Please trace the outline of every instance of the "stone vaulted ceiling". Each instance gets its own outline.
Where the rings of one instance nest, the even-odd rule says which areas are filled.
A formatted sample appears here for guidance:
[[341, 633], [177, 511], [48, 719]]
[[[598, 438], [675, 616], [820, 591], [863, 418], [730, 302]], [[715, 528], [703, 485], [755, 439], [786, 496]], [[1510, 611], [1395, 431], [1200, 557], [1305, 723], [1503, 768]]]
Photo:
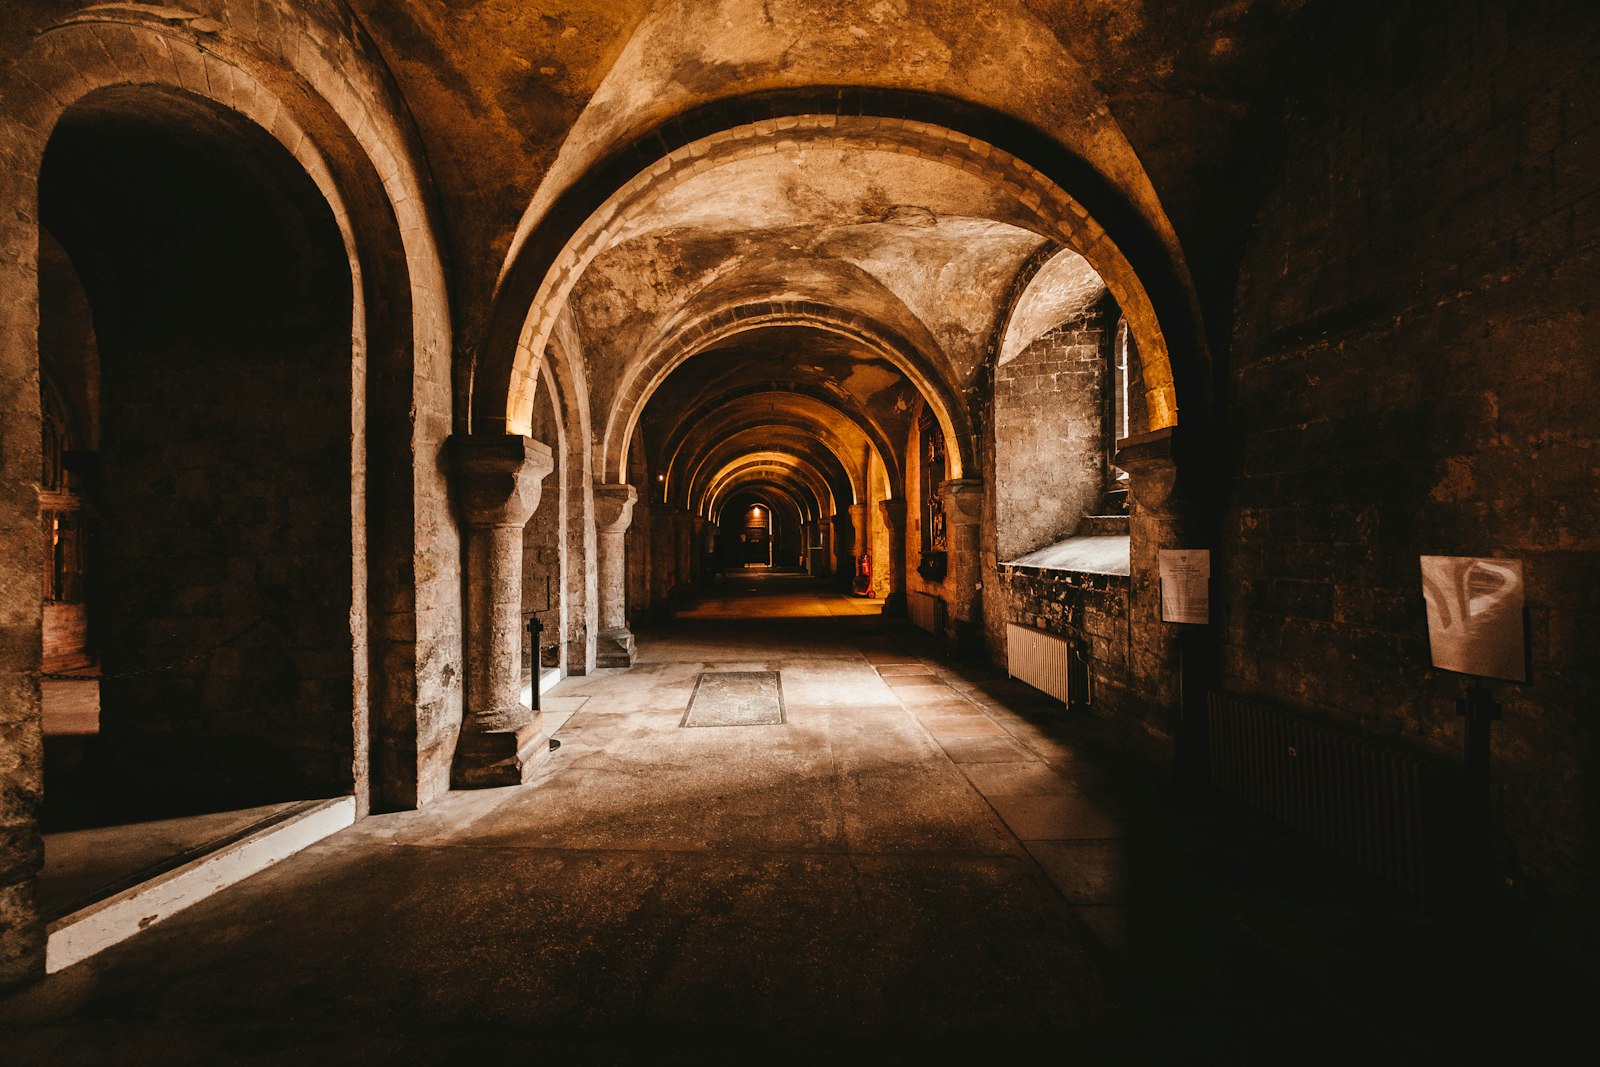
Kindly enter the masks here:
[[[1087, 164], [1108, 200], [1126, 206], [1191, 292], [1203, 291], [1213, 266], [1226, 278], [1239, 204], [1186, 202], [1184, 175], [1228, 169], [1231, 154], [1255, 149], [1271, 124], [1261, 87], [1280, 75], [1284, 21], [1307, 17], [1296, 0], [1203, 4], [806, 0], [616, 0], [540, 5], [502, 0], [352, 0], [411, 105], [444, 209], [458, 353], [490, 347], [490, 308], [520, 322], [527, 360], [539, 361], [558, 320], [567, 357], [587, 384], [597, 479], [620, 479], [637, 432], [649, 465], [685, 506], [699, 510], [734, 451], [799, 433], [812, 444], [782, 453], [842, 501], [860, 491], [870, 455], [897, 485], [908, 428], [925, 400], [948, 434], [956, 474], [969, 453], [970, 426], [958, 400], [998, 348], [1026, 266], [1061, 246], [1018, 193], [925, 147], [915, 150], [828, 128], [804, 128], [748, 154], [723, 153], [712, 142], [650, 169], [652, 130], [733, 100], [820, 87], [932, 94], [1025, 122]], [[1066, 253], [1034, 280], [1008, 343], [1049, 328], [1077, 292], [1101, 292], [1098, 266]], [[632, 183], [598, 208], [573, 209], [571, 193], [643, 143], [638, 163], [608, 180]], [[537, 294], [508, 283], [513, 263], [539, 242], [562, 246]], [[539, 376], [529, 366], [513, 375], [510, 424], [522, 424]], [[764, 320], [692, 344], [703, 324], [759, 311]], [[733, 108], [698, 131], [708, 134], [760, 116]], [[720, 440], [684, 426], [724, 427]]]
[[1289, 20], [1308, 21], [1309, 0], [1160, 3], [1149, 0], [932, 0], [928, 2], [833, 0], [580, 0], [538, 5], [514, 0], [350, 0], [393, 71], [420, 127], [450, 229], [452, 283], [469, 298], [457, 301], [471, 345], [504, 255], [563, 190], [597, 162], [667, 118], [713, 101], [787, 87], [844, 85], [907, 89], [964, 99], [1024, 120], [1083, 156], [1147, 214], [1184, 240], [1218, 244], [1192, 257], [1208, 279], [1211, 260], [1225, 254], [1250, 192], [1241, 182], [1237, 203], [1189, 201], [1187, 175], [1229, 173], [1241, 155], [1258, 152], [1272, 113], [1273, 86], [1295, 68], [1283, 45]]

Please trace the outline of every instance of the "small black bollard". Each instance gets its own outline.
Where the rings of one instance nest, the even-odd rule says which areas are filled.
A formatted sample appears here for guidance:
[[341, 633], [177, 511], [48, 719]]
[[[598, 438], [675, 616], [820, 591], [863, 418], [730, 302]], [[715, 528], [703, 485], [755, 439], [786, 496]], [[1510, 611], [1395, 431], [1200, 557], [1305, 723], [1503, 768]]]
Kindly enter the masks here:
[[541, 637], [544, 626], [537, 614], [531, 614], [528, 619], [527, 628], [531, 638], [532, 680], [530, 703], [531, 709], [536, 712], [541, 710], [541, 687], [542, 663]]

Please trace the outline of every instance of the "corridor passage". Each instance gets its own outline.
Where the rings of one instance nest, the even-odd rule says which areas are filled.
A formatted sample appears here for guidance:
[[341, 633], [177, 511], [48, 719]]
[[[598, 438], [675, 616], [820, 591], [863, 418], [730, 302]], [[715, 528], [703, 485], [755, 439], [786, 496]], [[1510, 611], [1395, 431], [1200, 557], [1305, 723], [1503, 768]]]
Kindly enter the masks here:
[[[1171, 814], [1161, 783], [1046, 698], [992, 675], [954, 670], [917, 634], [802, 576], [734, 574], [660, 636], [642, 633], [637, 665], [566, 680], [544, 699], [561, 743], [529, 786], [454, 793], [424, 811], [376, 816], [0, 1005], [6, 1063], [468, 1062], [477, 1054], [579, 1054], [580, 1061], [689, 1062], [711, 1053], [747, 1053], [784, 1063], [868, 1047], [891, 1062], [1054, 1049], [1053, 1062], [1144, 1062], [1192, 1055], [1253, 1057], [1315, 1036], [1323, 1048], [1433, 1049], [1439, 1039], [1401, 990], [1430, 973], [1361, 904], [1374, 890], [1266, 830]], [[680, 725], [701, 672], [778, 672], [786, 720], [778, 725], [699, 728]]]

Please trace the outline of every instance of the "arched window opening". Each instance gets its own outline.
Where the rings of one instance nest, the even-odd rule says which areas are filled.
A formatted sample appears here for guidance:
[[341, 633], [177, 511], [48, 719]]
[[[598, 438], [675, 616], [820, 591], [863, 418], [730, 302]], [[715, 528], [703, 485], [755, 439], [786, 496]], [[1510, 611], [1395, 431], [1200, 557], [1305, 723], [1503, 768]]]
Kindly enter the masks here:
[[1013, 559], [1073, 536], [1086, 517], [1104, 513], [1106, 492], [1114, 477], [1108, 472], [1109, 442], [1117, 432], [1115, 417], [1122, 405], [1115, 396], [1114, 343], [1119, 311], [1100, 278], [1086, 261], [1070, 251], [1061, 251], [1035, 274], [1013, 309], [997, 362], [994, 380], [993, 423], [995, 458], [995, 542], [998, 559]]
[[1108, 480], [1107, 488], [1118, 508], [1124, 507], [1128, 473], [1115, 466], [1114, 459], [1121, 442], [1148, 430], [1147, 406], [1144, 392], [1142, 367], [1137, 347], [1126, 318], [1119, 315], [1108, 355], [1108, 379], [1111, 384], [1108, 397], [1105, 440]]

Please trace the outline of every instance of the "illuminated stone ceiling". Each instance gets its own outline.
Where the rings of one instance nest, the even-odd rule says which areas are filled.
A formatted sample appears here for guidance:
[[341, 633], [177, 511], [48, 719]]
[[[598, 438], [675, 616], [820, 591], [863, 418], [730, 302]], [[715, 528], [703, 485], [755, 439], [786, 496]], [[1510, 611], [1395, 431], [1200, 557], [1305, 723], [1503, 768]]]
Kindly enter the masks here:
[[[925, 402], [947, 435], [954, 474], [972, 460], [972, 415], [960, 401], [998, 352], [1002, 360], [1109, 285], [1150, 353], [1151, 410], [1170, 422], [1177, 410], [1163, 331], [1192, 309], [1157, 313], [1130, 263], [1107, 255], [1096, 220], [1040, 201], [1054, 186], [1038, 177], [1015, 181], [1000, 156], [969, 136], [954, 154], [939, 127], [875, 131], [867, 124], [783, 120], [774, 94], [810, 93], [825, 114], [831, 88], [956, 101], [1037, 133], [1094, 177], [1093, 202], [1117, 204], [1191, 292], [1185, 240], [1237, 241], [1228, 203], [1191, 204], [1165, 174], [1220, 168], [1258, 132], [1263, 83], [1281, 75], [1265, 52], [1303, 5], [1299, 0], [1263, 0], [1227, 5], [1005, 0], [858, 3], [854, 0], [582, 0], [544, 9], [511, 0], [352, 0], [412, 105], [455, 246], [480, 252], [450, 261], [457, 348], [494, 364], [519, 335], [506, 416], [513, 431], [525, 426], [550, 337], [560, 332], [569, 378], [585, 382], [596, 478], [622, 480], [634, 444], [693, 509], [708, 465], [721, 464], [771, 410], [773, 435], [804, 431], [825, 455], [794, 458], [838, 494], [861, 485], [867, 455], [897, 484], [910, 423]], [[474, 402], [493, 416], [501, 378], [490, 374]], [[1018, 274], [1061, 246], [1078, 249], [1054, 258], [1031, 282]], [[1203, 352], [1197, 322], [1180, 342]], [[686, 425], [725, 427], [721, 441]]]

